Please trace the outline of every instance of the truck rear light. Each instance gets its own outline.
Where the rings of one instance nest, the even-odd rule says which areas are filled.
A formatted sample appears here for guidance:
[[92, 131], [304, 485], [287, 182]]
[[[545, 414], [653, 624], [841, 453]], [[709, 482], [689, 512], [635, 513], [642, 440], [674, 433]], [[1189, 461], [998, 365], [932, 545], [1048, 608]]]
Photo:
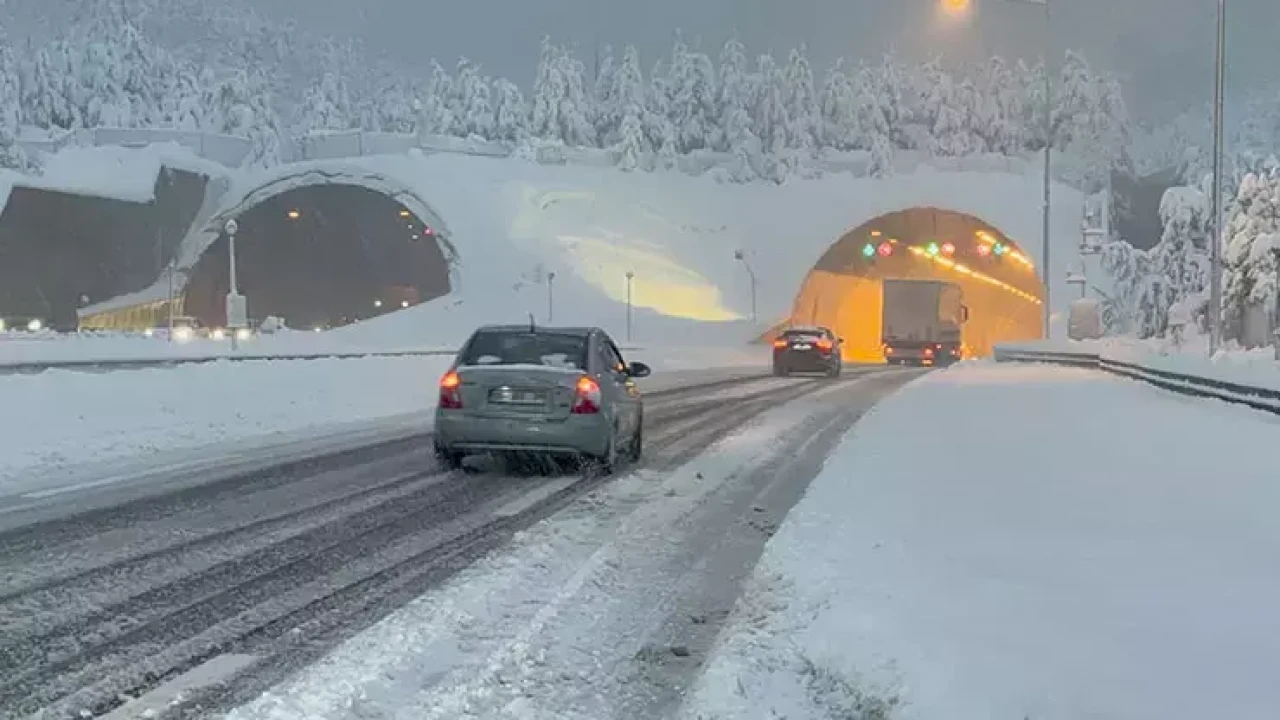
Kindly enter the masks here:
[[440, 390], [438, 406], [445, 409], [461, 409], [463, 406], [460, 391], [461, 380], [457, 372], [451, 370], [442, 377], [439, 384]]
[[923, 351], [924, 356], [927, 358], [932, 358], [934, 355], [934, 349], [930, 347], [926, 347]]
[[895, 352], [893, 347], [885, 345], [883, 350], [886, 355], [891, 355]]
[[601, 388], [595, 380], [587, 376], [581, 376], [577, 382], [575, 389], [575, 400], [571, 410], [572, 414], [594, 414], [599, 412], [601, 408]]

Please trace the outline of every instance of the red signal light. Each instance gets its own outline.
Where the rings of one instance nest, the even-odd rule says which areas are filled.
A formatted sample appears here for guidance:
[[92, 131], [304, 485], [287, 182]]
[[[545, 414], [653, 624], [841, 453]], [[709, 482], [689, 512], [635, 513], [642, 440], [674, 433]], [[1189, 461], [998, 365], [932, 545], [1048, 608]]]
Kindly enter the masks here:
[[945, 242], [941, 247], [941, 251], [943, 255], [950, 257], [956, 252], [956, 248], [954, 244], [950, 242]]
[[877, 253], [882, 257], [889, 257], [893, 252], [893, 248], [892, 244], [888, 242], [884, 242], [878, 246]]
[[985, 244], [978, 244], [976, 249], [978, 254], [983, 257], [988, 257], [991, 255], [992, 251], [991, 247]]

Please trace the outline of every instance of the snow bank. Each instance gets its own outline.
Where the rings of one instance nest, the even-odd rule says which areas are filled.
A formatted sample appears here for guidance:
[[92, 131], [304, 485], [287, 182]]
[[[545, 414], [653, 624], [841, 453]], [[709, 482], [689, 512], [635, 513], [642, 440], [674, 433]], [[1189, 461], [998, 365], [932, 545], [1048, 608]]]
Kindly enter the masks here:
[[14, 184], [28, 187], [142, 203], [153, 201], [156, 180], [162, 166], [217, 177], [230, 173], [226, 167], [201, 158], [197, 153], [177, 143], [148, 144], [144, 147], [102, 146], [69, 146], [47, 156], [40, 177], [21, 177]]
[[[419, 413], [426, 428], [436, 401], [436, 381], [454, 358], [446, 356], [274, 361], [221, 362], [100, 374], [55, 369], [38, 374], [0, 376], [0, 401], [14, 419], [0, 436], [0, 496], [15, 488], [45, 487], [69, 476], [91, 474], [100, 464], [128, 457], [141, 462], [180, 450], [191, 450], [217, 443], [261, 441], [293, 434]], [[664, 350], [629, 352], [627, 358], [650, 363], [656, 374], [640, 382], [648, 390], [732, 377], [757, 376], [767, 372], [764, 356], [739, 356], [737, 366], [706, 367], [707, 355], [687, 357]]]
[[1241, 349], [1237, 347], [1221, 350], [1211, 357], [1207, 353], [1207, 344], [1203, 336], [1191, 336], [1183, 345], [1175, 347], [1166, 339], [1143, 340], [1121, 337], [1079, 341], [1059, 341], [1004, 344], [1005, 348], [1037, 351], [1096, 354], [1104, 359], [1136, 365], [1141, 367], [1252, 387], [1280, 391], [1280, 365], [1273, 348]]
[[1274, 443], [1275, 425], [1255, 413], [1213, 404], [1187, 402], [1136, 383], [1078, 369], [974, 363], [931, 374], [884, 401], [853, 430], [770, 543], [683, 715], [688, 718], [945, 718], [949, 720], [1119, 718], [1130, 720], [1209, 717], [1269, 718], [1280, 705], [1280, 628], [1273, 608], [1280, 589], [1274, 570], [1280, 538], [1273, 516], [1280, 494], [1271, 458], [1257, 449]]

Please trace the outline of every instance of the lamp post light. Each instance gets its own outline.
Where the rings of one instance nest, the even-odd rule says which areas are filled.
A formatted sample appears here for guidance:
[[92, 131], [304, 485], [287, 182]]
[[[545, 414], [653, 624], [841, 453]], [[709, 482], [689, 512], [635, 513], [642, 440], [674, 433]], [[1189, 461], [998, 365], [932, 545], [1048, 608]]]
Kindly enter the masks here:
[[757, 303], [757, 278], [746, 257], [744, 251], [735, 249], [734, 256], [735, 261], [741, 262], [743, 266], [748, 274], [750, 282], [751, 314], [752, 324], [758, 324]]
[[632, 331], [633, 297], [632, 292], [635, 275], [633, 271], [627, 271], [626, 276], [626, 338], [628, 342], [632, 342]]
[[238, 350], [238, 330], [247, 327], [247, 311], [246, 300], [238, 291], [235, 241], [239, 226], [233, 217], [224, 224], [224, 231], [228, 238], [229, 278], [229, 290], [225, 300], [226, 324], [231, 336], [232, 351]]
[[1225, 236], [1223, 222], [1224, 122], [1226, 19], [1226, 0], [1217, 0], [1217, 31], [1213, 112], [1213, 145], [1212, 200], [1213, 228], [1210, 251], [1209, 355], [1215, 354], [1222, 340], [1222, 245]]
[[553, 270], [546, 275], [547, 283], [547, 321], [549, 325], [553, 322], [554, 314], [554, 282], [556, 274]]

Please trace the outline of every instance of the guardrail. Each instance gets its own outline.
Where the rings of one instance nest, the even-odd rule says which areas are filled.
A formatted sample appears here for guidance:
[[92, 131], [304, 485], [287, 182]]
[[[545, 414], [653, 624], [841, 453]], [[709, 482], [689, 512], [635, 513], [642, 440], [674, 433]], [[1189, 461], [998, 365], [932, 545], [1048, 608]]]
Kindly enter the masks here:
[[[35, 374], [50, 370], [68, 370], [91, 373], [103, 373], [119, 371], [174, 367], [184, 365], [204, 364], [222, 361], [237, 362], [282, 360], [287, 361], [405, 357], [451, 357], [457, 353], [457, 349], [436, 348], [430, 349], [325, 351], [268, 353], [259, 352], [216, 354], [164, 357], [75, 358], [45, 360], [8, 359], [0, 358], [0, 375]], [[622, 346], [621, 350], [628, 353], [641, 351], [645, 348]]]
[[1082, 351], [1076, 352], [1053, 349], [1038, 350], [1026, 347], [997, 347], [994, 354], [997, 362], [1034, 362], [1068, 366], [1094, 368], [1123, 377], [1144, 382], [1163, 389], [1188, 396], [1214, 399], [1248, 406], [1254, 409], [1280, 415], [1280, 390], [1260, 387], [1214, 378], [1150, 367], [1141, 363], [1110, 358], [1103, 352]]

